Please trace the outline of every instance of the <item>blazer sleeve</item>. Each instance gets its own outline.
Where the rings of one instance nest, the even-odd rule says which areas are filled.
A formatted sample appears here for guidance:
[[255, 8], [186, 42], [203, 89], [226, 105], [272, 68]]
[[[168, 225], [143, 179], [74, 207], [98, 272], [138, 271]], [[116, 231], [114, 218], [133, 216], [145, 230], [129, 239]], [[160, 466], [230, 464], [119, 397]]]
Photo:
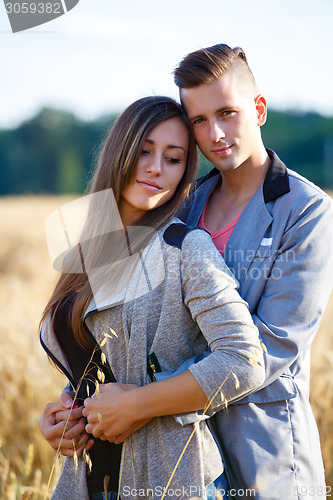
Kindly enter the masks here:
[[181, 251], [181, 268], [182, 290], [185, 305], [189, 310], [192, 317], [197, 323], [212, 352], [207, 357], [196, 363], [191, 365], [189, 369], [196, 379], [212, 404], [212, 408], [216, 410], [225, 406], [225, 398], [228, 402], [258, 388], [262, 384], [264, 372], [263, 355], [259, 340], [258, 331], [254, 325], [246, 303], [237, 292], [237, 282], [213, 244], [209, 235], [201, 230], [195, 230], [188, 233], [183, 241]]
[[258, 304], [252, 318], [260, 333], [261, 340], [265, 344], [267, 351], [265, 355], [265, 378], [262, 388], [275, 381], [281, 374], [286, 373], [288, 369], [304, 350], [308, 349], [318, 329], [319, 324], [331, 293], [333, 284], [333, 204], [331, 199], [318, 191], [318, 195], [308, 198], [306, 203], [296, 203], [291, 211], [287, 225], [281, 239], [281, 244]]

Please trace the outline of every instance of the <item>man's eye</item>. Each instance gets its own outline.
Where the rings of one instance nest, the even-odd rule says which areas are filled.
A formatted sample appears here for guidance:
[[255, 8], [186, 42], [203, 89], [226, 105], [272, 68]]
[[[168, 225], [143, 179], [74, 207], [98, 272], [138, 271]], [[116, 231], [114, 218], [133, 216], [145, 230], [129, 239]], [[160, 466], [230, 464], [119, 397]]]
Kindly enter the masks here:
[[232, 110], [226, 110], [222, 112], [222, 116], [225, 117], [227, 117], [232, 115], [236, 112]]
[[192, 125], [198, 125], [204, 122], [204, 118], [199, 118], [195, 119], [192, 123]]

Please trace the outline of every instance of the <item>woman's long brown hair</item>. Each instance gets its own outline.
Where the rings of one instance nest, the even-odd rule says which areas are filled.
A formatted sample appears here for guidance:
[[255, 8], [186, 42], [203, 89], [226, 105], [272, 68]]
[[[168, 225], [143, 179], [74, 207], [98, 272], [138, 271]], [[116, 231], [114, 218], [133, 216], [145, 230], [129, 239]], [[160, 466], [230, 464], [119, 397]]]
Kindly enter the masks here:
[[[155, 209], [146, 212], [137, 224], [157, 229], [163, 225], [180, 207], [188, 194], [197, 166], [197, 150], [194, 135], [184, 110], [178, 103], [169, 97], [157, 96], [141, 98], [129, 106], [119, 117], [107, 135], [103, 143], [97, 160], [95, 172], [88, 187], [87, 194], [97, 193], [111, 188], [117, 205], [119, 205], [121, 193], [131, 180], [135, 172], [137, 162], [147, 137], [154, 127], [166, 120], [176, 117], [182, 120], [188, 130], [189, 138], [189, 146], [186, 169], [173, 197], [165, 204]], [[76, 292], [72, 307], [72, 326], [76, 340], [83, 347], [87, 348], [92, 344], [84, 328], [83, 318], [88, 306], [93, 298], [93, 293], [86, 273], [62, 272], [49, 301], [44, 309], [40, 326], [50, 314], [54, 318], [54, 313], [60, 304]], [[98, 220], [91, 218], [91, 212], [87, 219], [84, 230], [86, 234], [98, 234]], [[103, 220], [104, 228], [108, 215], [107, 210], [102, 211], [104, 207], [99, 207], [98, 212]]]

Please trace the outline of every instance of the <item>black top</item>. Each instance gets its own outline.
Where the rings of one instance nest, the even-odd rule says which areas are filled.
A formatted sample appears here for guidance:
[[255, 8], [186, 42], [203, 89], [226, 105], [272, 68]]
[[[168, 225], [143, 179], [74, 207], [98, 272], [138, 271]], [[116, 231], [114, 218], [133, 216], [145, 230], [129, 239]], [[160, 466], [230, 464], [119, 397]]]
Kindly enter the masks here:
[[[71, 313], [73, 301], [75, 294], [73, 294], [64, 299], [57, 310], [54, 319], [54, 331], [62, 350], [68, 361], [70, 367], [77, 387], [84, 372], [89, 363], [93, 352], [93, 348], [87, 349], [83, 349], [77, 342], [74, 335], [71, 324]], [[104, 491], [104, 476], [110, 476], [109, 491], [118, 491], [118, 483], [122, 445], [118, 445], [94, 438], [95, 443], [89, 452], [92, 462], [92, 469], [91, 473], [87, 472], [87, 479], [89, 494]], [[105, 366], [101, 364], [101, 351], [97, 350], [86, 372], [86, 375], [78, 391], [77, 404], [82, 405], [85, 398], [88, 397], [87, 390], [87, 383], [89, 386], [89, 391], [90, 397], [95, 391], [95, 380], [97, 380], [97, 371], [99, 366], [105, 373], [106, 377], [105, 384], [110, 380], [110, 376], [105, 371]]]

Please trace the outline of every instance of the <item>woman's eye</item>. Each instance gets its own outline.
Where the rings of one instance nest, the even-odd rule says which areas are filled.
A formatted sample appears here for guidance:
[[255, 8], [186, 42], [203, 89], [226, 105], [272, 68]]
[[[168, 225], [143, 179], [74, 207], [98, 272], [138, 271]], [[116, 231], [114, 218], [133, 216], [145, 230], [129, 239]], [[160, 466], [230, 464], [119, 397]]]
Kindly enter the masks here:
[[167, 158], [168, 161], [173, 164], [179, 164], [181, 160], [177, 158]]
[[149, 154], [149, 151], [144, 149], [141, 151], [142, 156], [143, 155]]

